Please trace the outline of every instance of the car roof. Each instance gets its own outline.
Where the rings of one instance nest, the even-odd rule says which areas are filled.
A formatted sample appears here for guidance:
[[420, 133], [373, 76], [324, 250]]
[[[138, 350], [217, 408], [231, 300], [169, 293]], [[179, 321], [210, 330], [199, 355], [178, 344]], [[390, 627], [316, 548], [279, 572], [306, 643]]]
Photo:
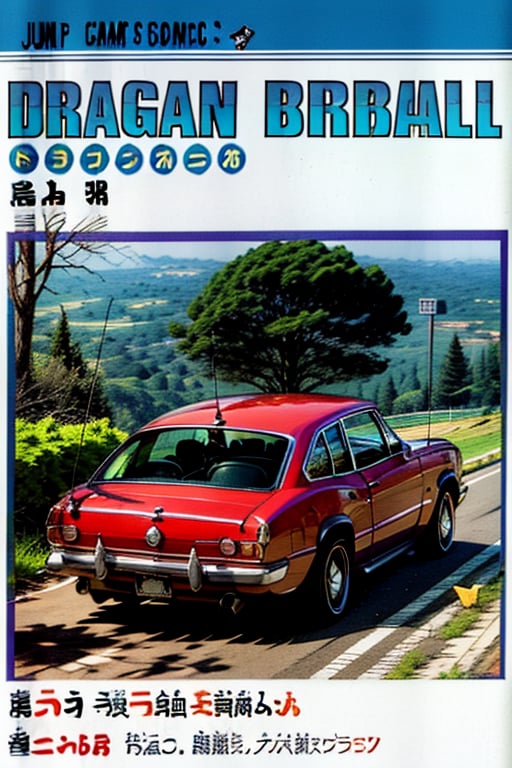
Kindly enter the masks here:
[[[222, 426], [233, 429], [254, 429], [279, 433], [298, 434], [306, 427], [315, 428], [328, 421], [355, 410], [375, 407], [372, 402], [355, 398], [330, 395], [308, 394], [259, 394], [255, 393], [209, 400], [185, 406], [165, 414], [146, 425], [143, 429], [170, 426]], [[224, 424], [218, 422], [219, 410]]]

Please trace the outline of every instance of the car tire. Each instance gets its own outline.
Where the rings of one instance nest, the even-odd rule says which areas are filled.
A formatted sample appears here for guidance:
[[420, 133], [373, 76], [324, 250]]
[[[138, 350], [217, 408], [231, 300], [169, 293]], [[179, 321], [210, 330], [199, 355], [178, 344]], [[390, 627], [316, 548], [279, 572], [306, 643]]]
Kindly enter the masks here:
[[318, 552], [313, 566], [312, 577], [313, 590], [309, 590], [316, 609], [316, 614], [321, 621], [331, 622], [339, 618], [345, 610], [349, 597], [351, 578], [351, 561], [350, 552], [345, 541], [341, 539], [333, 539], [323, 543]]
[[453, 546], [455, 529], [455, 506], [452, 495], [448, 489], [442, 489], [438, 496], [432, 517], [428, 526], [425, 544], [426, 553], [431, 557], [441, 557], [448, 553]]

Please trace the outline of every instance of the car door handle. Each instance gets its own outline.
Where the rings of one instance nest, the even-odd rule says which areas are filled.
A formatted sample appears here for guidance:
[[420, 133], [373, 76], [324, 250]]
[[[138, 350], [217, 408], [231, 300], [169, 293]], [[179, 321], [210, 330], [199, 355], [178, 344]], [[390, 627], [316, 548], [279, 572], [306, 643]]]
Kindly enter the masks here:
[[371, 489], [378, 487], [380, 485], [380, 481], [376, 480], [369, 482], [368, 486], [370, 490]]

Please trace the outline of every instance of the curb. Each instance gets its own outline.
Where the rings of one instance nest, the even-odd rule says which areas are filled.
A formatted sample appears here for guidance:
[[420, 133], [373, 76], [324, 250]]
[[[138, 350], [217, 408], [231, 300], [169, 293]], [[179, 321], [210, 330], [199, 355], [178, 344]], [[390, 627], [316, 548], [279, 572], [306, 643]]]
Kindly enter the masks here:
[[[359, 677], [365, 679], [431, 679], [450, 676], [457, 677], [468, 676], [466, 665], [489, 652], [489, 641], [493, 646], [493, 672], [496, 677], [496, 652], [500, 652], [498, 639], [500, 631], [500, 609], [501, 597], [482, 608], [475, 622], [450, 646], [451, 641], [442, 639], [439, 631], [464, 609], [460, 601], [454, 598], [453, 590], [455, 584], [461, 585], [465, 582], [487, 584], [504, 573], [500, 558], [500, 542], [489, 546], [436, 585], [434, 589], [391, 617], [385, 625], [391, 629], [411, 629], [409, 633]], [[452, 599], [445, 607], [430, 616], [421, 625], [415, 622], [416, 615], [430, 610], [437, 599], [441, 597], [445, 598], [451, 591]], [[419, 663], [413, 662], [414, 670], [399, 669], [403, 659], [409, 654], [418, 652], [424, 660]]]
[[[444, 646], [438, 655], [417, 669], [415, 677], [421, 679], [435, 679], [448, 676], [456, 670], [457, 676], [484, 677], [502, 677], [500, 660], [499, 645], [501, 630], [500, 600], [496, 600], [485, 609], [472, 627], [459, 637], [445, 641]], [[461, 610], [457, 605], [457, 610], [451, 610], [452, 616]]]

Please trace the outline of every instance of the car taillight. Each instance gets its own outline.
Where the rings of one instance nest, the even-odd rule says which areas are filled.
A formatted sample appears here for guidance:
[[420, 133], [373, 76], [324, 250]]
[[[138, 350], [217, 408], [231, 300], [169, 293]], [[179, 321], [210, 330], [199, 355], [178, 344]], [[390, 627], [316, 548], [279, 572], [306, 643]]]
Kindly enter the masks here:
[[79, 531], [77, 527], [73, 525], [64, 525], [61, 529], [63, 542], [70, 543], [77, 541], [79, 535]]
[[237, 548], [236, 542], [229, 538], [225, 537], [226, 538], [221, 539], [219, 543], [219, 548], [222, 554], [228, 557], [235, 555]]
[[61, 532], [62, 510], [60, 505], [55, 505], [50, 510], [46, 523], [46, 528], [47, 538], [50, 544], [61, 544], [62, 542]]
[[259, 542], [251, 541], [245, 541], [237, 542], [227, 537], [219, 540], [219, 547], [221, 554], [227, 557], [235, 556], [239, 552], [242, 557], [262, 559], [264, 552], [264, 547]]
[[240, 549], [242, 556], [261, 559], [264, 554], [262, 545], [257, 542], [240, 542]]
[[76, 525], [70, 524], [65, 524], [63, 519], [65, 508], [62, 504], [58, 504], [51, 508], [46, 525], [47, 538], [50, 544], [59, 545], [66, 543], [72, 543], [78, 540], [79, 536], [79, 530]]

